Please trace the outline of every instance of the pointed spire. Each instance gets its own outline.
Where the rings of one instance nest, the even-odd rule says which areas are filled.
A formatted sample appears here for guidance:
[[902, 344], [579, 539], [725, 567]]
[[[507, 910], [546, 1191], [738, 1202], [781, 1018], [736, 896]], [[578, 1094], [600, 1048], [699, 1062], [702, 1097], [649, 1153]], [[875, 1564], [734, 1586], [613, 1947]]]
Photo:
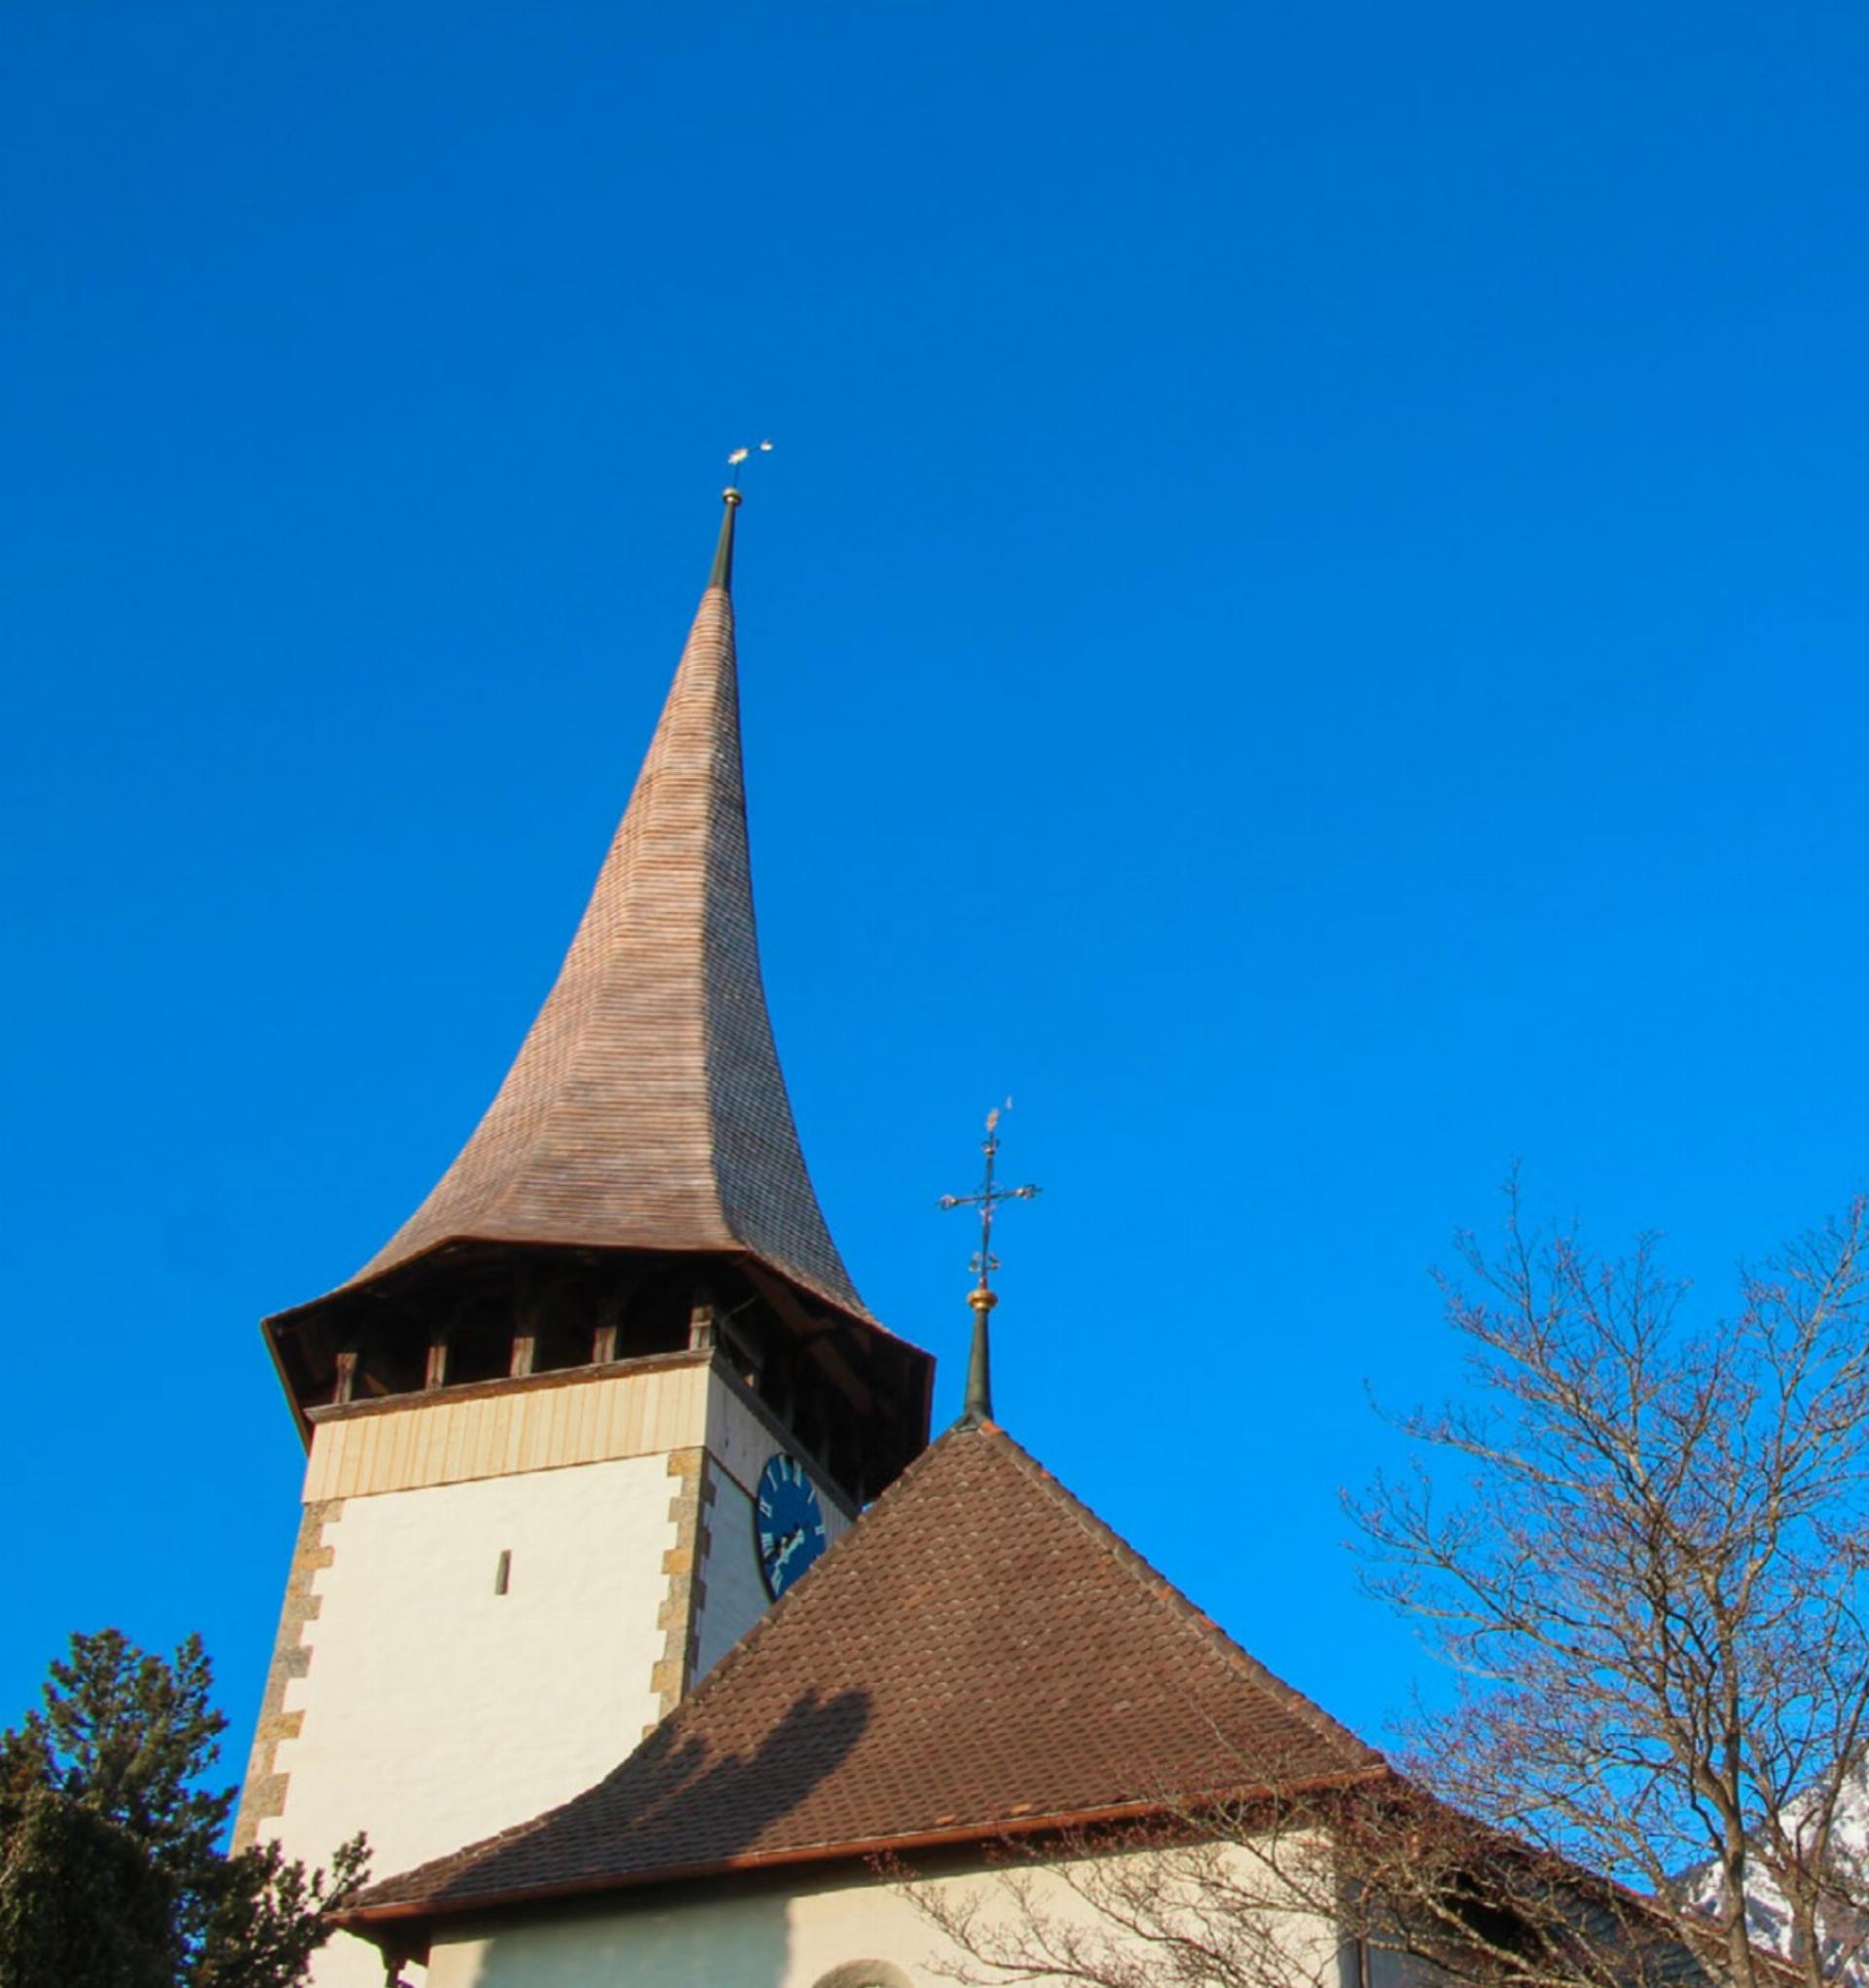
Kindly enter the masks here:
[[804, 1163], [770, 1027], [758, 955], [746, 824], [733, 612], [729, 592], [738, 489], [729, 489], [713, 567], [663, 713], [629, 803], [558, 978], [481, 1123], [429, 1196], [352, 1284], [373, 1278], [451, 1241], [744, 1252], [852, 1317], [868, 1319], [826, 1227]]

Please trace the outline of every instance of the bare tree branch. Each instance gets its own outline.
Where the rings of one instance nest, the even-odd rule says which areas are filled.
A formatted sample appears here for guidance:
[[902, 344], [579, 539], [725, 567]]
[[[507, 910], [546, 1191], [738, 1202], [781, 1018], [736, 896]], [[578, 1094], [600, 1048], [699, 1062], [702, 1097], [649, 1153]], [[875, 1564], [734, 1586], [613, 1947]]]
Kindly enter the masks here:
[[1732, 1317], [1691, 1327], [1648, 1238], [1621, 1262], [1595, 1260], [1574, 1233], [1534, 1235], [1511, 1183], [1505, 1243], [1494, 1256], [1462, 1238], [1463, 1279], [1443, 1282], [1448, 1320], [1468, 1344], [1473, 1402], [1393, 1417], [1423, 1454], [1454, 1466], [1459, 1500], [1444, 1507], [1427, 1463], [1348, 1502], [1363, 1535], [1370, 1587], [1425, 1623], [1431, 1643], [1459, 1675], [1453, 1706], [1416, 1719], [1405, 1764], [1450, 1803], [1538, 1847], [1639, 1887], [1693, 1926], [1707, 1909], [1718, 1915], [1730, 1980], [1755, 1988], [1759, 1902], [1777, 1901], [1786, 1949], [1811, 1988], [1845, 1971], [1862, 1947], [1863, 1858], [1846, 1823], [1864, 1809], [1859, 1771], [1869, 1712], [1869, 1644], [1862, 1634], [1869, 1529], [1869, 1344], [1865, 1332], [1864, 1204], [1743, 1278]]

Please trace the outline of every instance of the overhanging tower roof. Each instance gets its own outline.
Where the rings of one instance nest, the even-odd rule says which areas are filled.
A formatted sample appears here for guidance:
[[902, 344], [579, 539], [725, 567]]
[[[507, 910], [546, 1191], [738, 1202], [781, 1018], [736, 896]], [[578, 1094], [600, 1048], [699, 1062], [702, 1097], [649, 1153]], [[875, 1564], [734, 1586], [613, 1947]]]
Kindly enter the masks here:
[[450, 1244], [480, 1243], [743, 1254], [855, 1320], [872, 1324], [832, 1240], [806, 1169], [772, 1035], [757, 948], [745, 808], [731, 575], [737, 491], [729, 491], [715, 559], [653, 740], [558, 978], [483, 1120], [440, 1181], [389, 1242], [322, 1307]]

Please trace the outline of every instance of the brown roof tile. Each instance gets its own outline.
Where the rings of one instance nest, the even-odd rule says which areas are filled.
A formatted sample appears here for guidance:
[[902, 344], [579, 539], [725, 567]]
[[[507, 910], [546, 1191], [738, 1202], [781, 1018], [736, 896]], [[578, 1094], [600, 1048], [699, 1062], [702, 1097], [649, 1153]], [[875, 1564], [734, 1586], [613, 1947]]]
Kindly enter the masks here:
[[345, 1290], [455, 1240], [699, 1251], [743, 1249], [854, 1317], [868, 1318], [825, 1225], [806, 1169], [772, 1035], [757, 949], [746, 820], [730, 570], [731, 502], [712, 581], [705, 591], [655, 735], [558, 979], [485, 1117], [431, 1194]]
[[1330, 1781], [1380, 1769], [1379, 1756], [1249, 1657], [998, 1427], [956, 1428], [936, 1442], [695, 1691], [603, 1784], [532, 1822], [373, 1888], [350, 1918], [356, 1924], [482, 1908], [497, 1902], [819, 1857], [1152, 1807], [1173, 1798]]

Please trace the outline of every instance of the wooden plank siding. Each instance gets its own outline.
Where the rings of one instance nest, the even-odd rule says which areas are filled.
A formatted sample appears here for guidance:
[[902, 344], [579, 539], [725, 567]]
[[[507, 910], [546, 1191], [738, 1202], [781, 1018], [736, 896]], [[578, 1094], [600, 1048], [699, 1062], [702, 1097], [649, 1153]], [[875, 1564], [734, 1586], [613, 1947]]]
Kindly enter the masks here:
[[549, 1386], [509, 1386], [496, 1393], [424, 1394], [363, 1415], [320, 1417], [315, 1423], [303, 1496], [310, 1503], [701, 1447], [708, 1438], [708, 1362], [700, 1360], [636, 1372], [586, 1371], [575, 1380]]

